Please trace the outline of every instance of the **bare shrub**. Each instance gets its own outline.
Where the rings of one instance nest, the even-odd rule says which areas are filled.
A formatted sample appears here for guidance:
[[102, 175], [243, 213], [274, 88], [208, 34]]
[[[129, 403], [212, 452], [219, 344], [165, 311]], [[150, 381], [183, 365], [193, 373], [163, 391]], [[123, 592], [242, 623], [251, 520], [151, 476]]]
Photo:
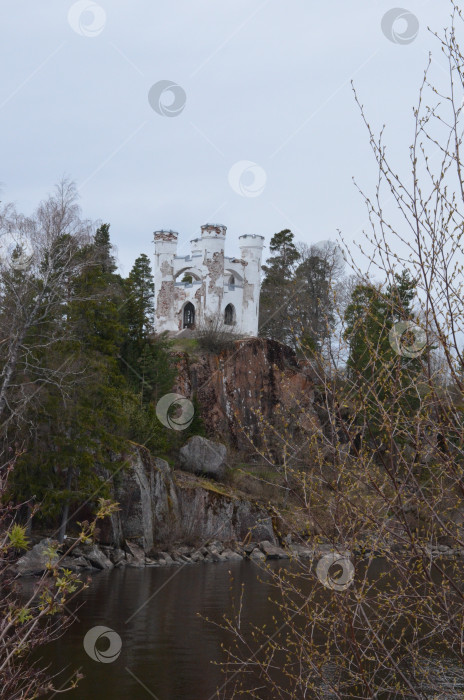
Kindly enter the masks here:
[[213, 354], [217, 354], [234, 348], [234, 343], [242, 337], [241, 335], [233, 332], [230, 326], [224, 324], [223, 319], [217, 316], [208, 319], [200, 323], [195, 330], [195, 335], [200, 349]]
[[[410, 155], [410, 180], [400, 178], [397, 167], [390, 163], [381, 135], [376, 137], [360, 105], [380, 174], [373, 198], [363, 194], [369, 215], [368, 262], [381, 275], [381, 281], [364, 277], [352, 254], [352, 266], [357, 278], [335, 346], [348, 355], [348, 364], [338, 364], [332, 354], [311, 362], [316, 375], [315, 408], [320, 421], [309, 429], [292, 417], [278, 430], [282, 453], [278, 462], [262, 440], [261, 458], [282, 471], [291, 490], [292, 508], [279, 510], [279, 518], [300, 535], [289, 550], [296, 555], [302, 545], [313, 554], [286, 569], [268, 570], [276, 592], [268, 600], [275, 613], [274, 626], [247, 628], [241, 616], [243, 598], [233, 599], [234, 614], [223, 622], [231, 637], [224, 666], [226, 677], [217, 697], [236, 697], [241, 693], [254, 698], [462, 698], [464, 683], [464, 501], [463, 260], [464, 185], [461, 154], [464, 111], [460, 103], [464, 82], [464, 60], [455, 29], [463, 26], [460, 11], [453, 5], [452, 25], [438, 40], [450, 67], [448, 91], [430, 84], [427, 69], [414, 115], [414, 132]], [[316, 566], [331, 550], [340, 557], [339, 566], [322, 578]], [[387, 220], [385, 195], [396, 203], [394, 222]], [[262, 423], [263, 432], [276, 445], [275, 427]], [[346, 569], [353, 568], [355, 577], [344, 586]]]

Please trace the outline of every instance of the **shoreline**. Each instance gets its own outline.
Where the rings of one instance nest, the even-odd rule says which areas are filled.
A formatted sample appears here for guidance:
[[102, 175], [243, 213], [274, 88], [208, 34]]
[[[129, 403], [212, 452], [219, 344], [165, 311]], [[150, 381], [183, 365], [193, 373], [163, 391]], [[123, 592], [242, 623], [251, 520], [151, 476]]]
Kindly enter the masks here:
[[[50, 561], [49, 548], [54, 544], [52, 539], [44, 538], [17, 560], [14, 566], [17, 577], [37, 576], [44, 572], [49, 563], [76, 573], [93, 572], [127, 567], [134, 568], [180, 566], [185, 564], [210, 563], [249, 560], [259, 563], [275, 560], [316, 560], [328, 555], [335, 555], [340, 560], [385, 557], [389, 554], [399, 555], [403, 553], [412, 557], [427, 556], [431, 563], [436, 558], [464, 558], [464, 549], [460, 548], [454, 549], [445, 545], [425, 545], [422, 549], [418, 547], [414, 550], [411, 545], [395, 544], [381, 547], [367, 544], [363, 547], [356, 547], [350, 550], [343, 546], [327, 543], [320, 543], [311, 546], [302, 544], [290, 543], [283, 547], [273, 544], [267, 540], [245, 544], [234, 542], [226, 543], [216, 540], [199, 547], [181, 544], [152, 550], [147, 553], [137, 544], [126, 540], [124, 549], [108, 545], [72, 543], [71, 538], [64, 545], [58, 546], [56, 556]], [[73, 549], [68, 555], [64, 551], [69, 542]]]

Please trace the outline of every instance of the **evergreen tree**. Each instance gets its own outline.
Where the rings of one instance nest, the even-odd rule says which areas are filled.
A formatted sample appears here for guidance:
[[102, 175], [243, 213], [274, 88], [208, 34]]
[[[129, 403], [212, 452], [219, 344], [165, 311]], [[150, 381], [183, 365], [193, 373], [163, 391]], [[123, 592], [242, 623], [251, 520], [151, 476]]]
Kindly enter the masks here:
[[104, 272], [109, 273], [114, 273], [117, 267], [115, 259], [112, 253], [112, 245], [110, 241], [109, 224], [102, 224], [96, 231], [94, 239], [94, 248], [97, 254], [96, 258], [97, 262], [101, 265]]
[[[129, 423], [121, 407], [121, 398], [127, 390], [126, 382], [119, 370], [117, 356], [126, 331], [120, 320], [119, 308], [123, 294], [118, 276], [109, 271], [112, 266], [101, 254], [101, 248], [95, 243], [80, 247], [81, 273], [70, 281], [67, 302], [60, 310], [59, 316], [48, 315], [47, 323], [57, 325], [58, 333], [64, 322], [67, 328], [66, 343], [58, 343], [45, 359], [50, 367], [67, 362], [75, 376], [72, 388], [63, 396], [59, 388], [51, 386], [43, 395], [33, 445], [18, 462], [13, 484], [18, 497], [29, 498], [32, 492], [43, 504], [40, 516], [56, 518], [61, 510], [62, 521], [60, 536], [64, 536], [70, 508], [84, 501], [91, 494], [95, 494], [94, 500], [103, 495], [100, 482], [101, 476], [114, 470], [113, 454], [122, 451]], [[53, 274], [59, 274], [59, 251], [55, 250], [57, 265], [52, 267]]]
[[155, 402], [164, 394], [170, 392], [175, 376], [175, 371], [172, 365], [168, 352], [170, 344], [166, 336], [154, 336], [153, 328], [154, 308], [154, 282], [149, 259], [145, 254], [141, 254], [136, 260], [126, 281], [126, 302], [123, 308], [123, 314], [128, 330], [126, 339], [121, 350], [121, 357], [123, 364], [123, 370], [130, 384], [141, 397], [143, 403]]
[[[176, 372], [169, 353], [170, 344], [166, 337], [153, 336], [153, 281], [148, 256], [138, 257], [127, 279], [122, 279], [116, 271], [108, 224], [102, 224], [93, 238], [87, 235], [75, 236], [65, 231], [58, 231], [32, 269], [0, 268], [0, 316], [5, 328], [17, 329], [8, 353], [1, 354], [6, 347], [5, 341], [0, 348], [1, 370], [9, 393], [4, 409], [13, 415], [2, 435], [2, 451], [18, 456], [10, 484], [10, 495], [17, 503], [34, 497], [41, 504], [40, 517], [52, 526], [61, 523], [59, 537], [63, 538], [70, 520], [83, 503], [96, 507], [99, 497], [110, 495], [112, 473], [124, 466], [122, 459], [128, 440], [143, 444], [156, 454], [164, 454], [186, 436], [180, 436], [162, 426], [156, 415], [157, 399], [172, 390]], [[54, 221], [55, 206], [47, 205], [48, 221]], [[23, 405], [20, 418], [16, 418], [16, 408]]]
[[279, 285], [283, 283], [291, 281], [295, 265], [300, 256], [294, 242], [294, 235], [289, 229], [285, 229], [273, 235], [270, 242], [270, 250], [272, 255], [262, 267], [266, 275], [263, 284], [274, 284]]
[[409, 271], [404, 270], [400, 275], [396, 274], [384, 293], [377, 285], [362, 282], [353, 289], [351, 301], [345, 312], [346, 329], [345, 336], [349, 344], [349, 354], [347, 365], [349, 384], [348, 390], [351, 395], [354, 388], [362, 409], [358, 407], [357, 422], [382, 444], [391, 430], [391, 425], [386, 426], [385, 421], [396, 421], [397, 427], [406, 426], [419, 408], [417, 385], [420, 380], [425, 353], [420, 357], [411, 358], [400, 353], [391, 341], [390, 333], [395, 323], [402, 321], [413, 320], [412, 303], [415, 295], [416, 281], [412, 279]]
[[127, 307], [127, 312], [129, 332], [129, 336], [136, 342], [144, 342], [153, 332], [154, 304], [154, 280], [148, 256], [142, 253], [136, 260], [130, 272], [127, 282], [127, 292], [128, 296]]
[[293, 277], [295, 266], [300, 256], [294, 243], [294, 235], [288, 228], [275, 234], [272, 238], [270, 244], [271, 257], [267, 259], [266, 264], [262, 266], [265, 274], [261, 289], [260, 304], [260, 318], [259, 323], [261, 335], [279, 340], [283, 342], [292, 344], [294, 340], [293, 327], [293, 304], [296, 288]]

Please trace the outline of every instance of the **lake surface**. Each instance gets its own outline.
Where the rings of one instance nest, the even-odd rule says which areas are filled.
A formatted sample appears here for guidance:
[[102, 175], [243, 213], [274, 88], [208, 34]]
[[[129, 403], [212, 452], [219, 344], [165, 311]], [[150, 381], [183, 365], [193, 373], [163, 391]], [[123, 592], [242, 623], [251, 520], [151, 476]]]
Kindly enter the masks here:
[[[225, 678], [217, 664], [226, 660], [221, 645], [230, 646], [231, 636], [204, 617], [220, 624], [225, 613], [231, 614], [231, 600], [239, 598], [243, 583], [244, 591], [242, 617], [243, 623], [274, 628], [272, 617], [276, 608], [267, 598], [276, 591], [270, 584], [270, 574], [250, 561], [202, 564], [163, 568], [126, 568], [95, 574], [90, 586], [80, 597], [81, 606], [77, 612], [78, 619], [61, 639], [44, 648], [40, 656], [56, 671], [68, 668], [61, 677], [63, 682], [70, 676], [73, 669], [80, 669], [84, 676], [77, 689], [65, 695], [69, 699], [116, 700], [129, 698], [133, 700], [209, 700], [217, 697], [216, 690], [224, 685]], [[97, 625], [114, 630], [116, 642], [121, 641], [120, 655], [109, 664], [88, 657], [83, 644], [85, 635]], [[464, 698], [464, 689], [457, 693], [449, 688], [445, 695], [425, 692], [423, 698]], [[386, 563], [378, 558], [371, 565], [377, 574], [386, 568]], [[233, 698], [232, 685], [227, 685], [221, 689], [221, 698]], [[294, 565], [277, 561], [268, 563], [271, 570]], [[109, 642], [100, 639], [96, 647], [104, 655]]]
[[[125, 568], [97, 574], [80, 599], [83, 604], [77, 612], [78, 619], [61, 639], [48, 646], [41, 656], [57, 670], [69, 664], [68, 678], [72, 669], [81, 668], [85, 677], [76, 690], [65, 696], [70, 698], [108, 700], [127, 698], [145, 700], [151, 697], [160, 700], [206, 700], [216, 696], [216, 690], [224, 680], [220, 668], [211, 662], [225, 661], [220, 642], [229, 643], [230, 636], [201, 617], [208, 617], [218, 622], [230, 607], [231, 595], [240, 596], [242, 582], [245, 587], [244, 619], [250, 619], [259, 625], [270, 621], [271, 605], [267, 600], [270, 588], [256, 577], [266, 578], [266, 573], [249, 561], [235, 563], [201, 564], [179, 567], [134, 569]], [[118, 659], [111, 663], [99, 663], [88, 656], [83, 646], [83, 638], [92, 627], [105, 626], [117, 632], [123, 642]], [[274, 567], [283, 565], [275, 562]]]

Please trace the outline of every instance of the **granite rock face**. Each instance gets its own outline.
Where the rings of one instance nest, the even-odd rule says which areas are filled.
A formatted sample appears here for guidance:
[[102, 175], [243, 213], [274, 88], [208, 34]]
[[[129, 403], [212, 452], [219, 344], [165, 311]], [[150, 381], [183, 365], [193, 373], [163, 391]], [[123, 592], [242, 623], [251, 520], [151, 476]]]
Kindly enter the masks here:
[[236, 341], [233, 346], [217, 355], [209, 354], [193, 357], [185, 353], [177, 353], [178, 378], [174, 390], [187, 397], [195, 395], [201, 410], [201, 416], [209, 435], [220, 436], [236, 449], [250, 451], [249, 436], [256, 445], [262, 445], [262, 420], [273, 424], [280, 409], [296, 411], [303, 430], [310, 431], [319, 426], [319, 419], [314, 409], [314, 385], [309, 366], [298, 359], [294, 351], [280, 342], [263, 338], [249, 338]]
[[179, 535], [181, 539], [192, 540], [207, 540], [211, 538], [219, 539], [226, 542], [233, 540], [242, 541], [250, 534], [253, 539], [269, 539], [276, 542], [271, 516], [264, 510], [246, 500], [221, 492], [207, 486], [203, 487], [187, 481], [182, 483], [178, 491], [180, 519]]
[[119, 511], [111, 517], [111, 528], [102, 528], [101, 539], [109, 544], [121, 547], [127, 539], [142, 547], [145, 552], [150, 551], [156, 542], [169, 542], [178, 525], [179, 515], [179, 506], [177, 498], [177, 491], [170, 468], [167, 462], [161, 459], [153, 458], [144, 447], [136, 447], [129, 458], [127, 467], [120, 474], [113, 498], [119, 503]]
[[276, 543], [272, 519], [266, 510], [212, 482], [184, 472], [174, 472], [165, 460], [152, 457], [144, 447], [135, 447], [128, 466], [121, 474], [113, 497], [119, 504], [119, 511], [111, 517], [111, 527], [101, 527], [100, 542], [122, 548], [126, 540], [133, 542], [149, 552], [160, 544], [181, 543], [196, 543], [215, 539], [223, 541], [243, 541], [248, 535], [254, 540], [267, 540], [272, 543]]
[[227, 449], [223, 444], [217, 443], [200, 436], [193, 436], [187, 442], [179, 451], [179, 464], [180, 468], [186, 471], [205, 476], [221, 481], [225, 474], [227, 454]]

